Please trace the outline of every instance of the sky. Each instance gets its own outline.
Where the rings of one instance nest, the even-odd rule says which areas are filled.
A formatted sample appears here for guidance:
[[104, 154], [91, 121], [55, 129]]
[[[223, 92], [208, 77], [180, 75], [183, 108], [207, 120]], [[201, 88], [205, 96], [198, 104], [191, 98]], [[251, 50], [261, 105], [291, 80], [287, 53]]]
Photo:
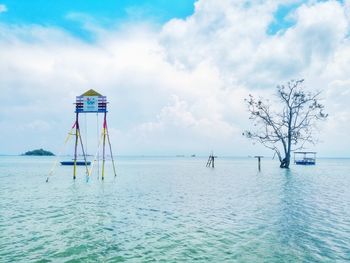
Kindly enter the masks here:
[[[0, 93], [2, 99], [0, 105], [0, 154], [19, 154], [31, 149], [42, 148], [59, 153], [66, 135], [74, 121], [74, 98], [91, 88], [108, 97], [109, 105], [108, 122], [114, 152], [118, 155], [169, 155], [188, 154], [207, 155], [212, 150], [220, 156], [272, 155], [270, 151], [242, 136], [242, 132], [252, 127], [244, 100], [250, 94], [275, 100], [276, 86], [292, 79], [305, 79], [305, 87], [311, 91], [320, 90], [329, 118], [317, 126], [319, 141], [318, 145], [308, 145], [306, 150], [315, 150], [323, 157], [350, 157], [350, 140], [348, 135], [350, 128], [350, 0], [339, 1], [291, 0], [242, 1], [234, 0], [108, 0], [46, 1], [42, 0], [10, 1], [0, 0]], [[90, 113], [81, 117], [82, 135], [90, 153], [94, 154], [102, 118]], [[62, 151], [69, 154], [73, 149], [72, 142]]]

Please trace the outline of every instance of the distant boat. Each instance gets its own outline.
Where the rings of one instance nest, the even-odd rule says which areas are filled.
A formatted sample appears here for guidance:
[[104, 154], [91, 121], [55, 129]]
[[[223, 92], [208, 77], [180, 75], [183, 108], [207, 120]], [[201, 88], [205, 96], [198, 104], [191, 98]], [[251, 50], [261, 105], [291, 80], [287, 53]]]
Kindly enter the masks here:
[[[76, 161], [76, 165], [79, 166], [91, 165], [91, 162], [89, 161]], [[70, 166], [74, 165], [74, 161], [64, 161], [60, 162], [62, 164], [60, 165]]]
[[300, 165], [315, 165], [316, 163], [316, 161], [312, 158], [305, 158], [301, 160], [297, 160], [296, 159], [295, 164]]
[[[315, 165], [316, 163], [316, 152], [294, 152], [294, 163], [297, 165]], [[301, 154], [301, 157], [297, 158], [298, 154], [300, 156]]]
[[196, 155], [194, 154], [192, 154], [191, 157], [196, 157]]

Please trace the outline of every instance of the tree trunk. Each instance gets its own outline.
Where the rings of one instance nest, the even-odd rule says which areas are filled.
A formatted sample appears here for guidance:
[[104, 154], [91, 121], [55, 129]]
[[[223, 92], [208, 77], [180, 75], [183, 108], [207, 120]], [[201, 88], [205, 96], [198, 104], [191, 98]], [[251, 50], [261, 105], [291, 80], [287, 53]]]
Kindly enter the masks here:
[[284, 168], [289, 169], [290, 163], [290, 154], [287, 154], [285, 158], [281, 161], [280, 166], [280, 168]]

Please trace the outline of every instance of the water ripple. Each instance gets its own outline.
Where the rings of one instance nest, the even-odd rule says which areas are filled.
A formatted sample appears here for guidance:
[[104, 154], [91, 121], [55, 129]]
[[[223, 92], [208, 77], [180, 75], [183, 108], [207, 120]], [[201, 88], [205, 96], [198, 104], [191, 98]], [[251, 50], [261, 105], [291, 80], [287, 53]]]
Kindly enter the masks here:
[[[81, 175], [75, 183], [71, 179], [71, 171], [61, 167], [47, 185], [44, 180], [51, 163], [50, 159], [25, 159], [18, 157], [0, 157], [0, 262], [152, 262], [156, 261], [173, 262], [350, 262], [350, 160], [320, 160], [316, 167], [294, 167], [289, 171], [280, 170], [273, 161], [264, 161], [263, 172], [257, 174], [254, 160], [245, 159], [218, 159], [216, 170], [204, 168], [204, 159], [118, 159], [119, 176], [116, 180], [107, 176], [105, 182], [98, 181], [94, 176], [87, 184]], [[109, 166], [106, 174], [112, 174]]]

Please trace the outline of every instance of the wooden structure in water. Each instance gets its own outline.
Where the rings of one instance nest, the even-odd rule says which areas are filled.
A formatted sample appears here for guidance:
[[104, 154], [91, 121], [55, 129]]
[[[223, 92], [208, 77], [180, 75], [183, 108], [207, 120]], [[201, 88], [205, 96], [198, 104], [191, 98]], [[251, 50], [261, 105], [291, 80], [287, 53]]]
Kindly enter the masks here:
[[263, 156], [255, 156], [253, 157], [258, 159], [258, 169], [260, 173], [261, 170], [261, 158], [265, 157]]
[[[73, 160], [59, 162], [63, 165], [73, 166], [73, 179], [76, 180], [77, 166], [86, 166], [86, 176], [87, 182], [92, 174], [92, 170], [96, 161], [99, 160], [99, 150], [102, 143], [102, 173], [101, 177], [104, 181], [105, 170], [106, 152], [106, 143], [108, 143], [111, 158], [113, 167], [114, 175], [116, 178], [116, 171], [110, 139], [107, 122], [107, 104], [108, 104], [106, 96], [104, 96], [91, 89], [81, 95], [76, 97], [75, 108], [75, 121], [71, 129], [66, 138], [63, 146], [65, 146], [71, 137], [74, 136], [75, 140], [74, 149], [74, 156]], [[94, 157], [93, 162], [87, 161], [87, 154], [84, 147], [80, 129], [79, 116], [82, 113], [86, 114], [89, 113], [96, 113], [97, 119], [99, 114], [104, 114], [103, 123], [101, 135], [98, 141], [97, 151]], [[56, 159], [47, 177], [46, 182], [48, 182], [50, 177], [53, 173], [58, 163], [58, 159]], [[82, 153], [83, 159], [82, 161], [77, 159], [78, 155], [78, 144], [80, 144]], [[62, 147], [61, 153], [57, 155], [59, 157], [64, 149]], [[87, 167], [91, 165], [90, 169]], [[98, 126], [98, 120], [97, 122], [97, 128]]]
[[217, 158], [217, 156], [214, 156], [213, 152], [212, 152], [208, 159], [206, 166], [206, 167], [210, 167], [214, 168], [215, 166], [215, 158]]
[[[71, 136], [75, 137], [74, 153], [74, 157], [72, 161], [62, 161], [60, 165], [66, 165], [73, 166], [73, 179], [76, 179], [77, 166], [85, 166], [86, 168], [87, 180], [92, 172], [93, 165], [96, 161], [99, 151], [101, 143], [102, 145], [102, 173], [101, 177], [104, 181], [105, 170], [106, 152], [106, 142], [108, 142], [111, 157], [113, 166], [114, 175], [116, 176], [116, 171], [113, 156], [111, 144], [109, 135], [107, 123], [107, 104], [108, 104], [106, 96], [103, 96], [97, 92], [91, 89], [81, 95], [76, 97], [75, 108], [75, 121], [66, 139], [65, 144], [66, 144]], [[79, 119], [79, 113], [91, 113], [104, 114], [102, 132], [98, 144], [97, 152], [92, 163], [89, 161], [87, 161], [87, 155], [84, 148], [83, 141], [81, 135]], [[78, 155], [78, 144], [80, 144], [82, 153], [84, 160], [80, 161], [77, 159]], [[52, 170], [49, 175], [53, 173], [53, 168]], [[90, 169], [87, 167], [91, 165]]]
[[316, 152], [294, 152], [294, 163], [297, 165], [315, 165], [316, 163]]

